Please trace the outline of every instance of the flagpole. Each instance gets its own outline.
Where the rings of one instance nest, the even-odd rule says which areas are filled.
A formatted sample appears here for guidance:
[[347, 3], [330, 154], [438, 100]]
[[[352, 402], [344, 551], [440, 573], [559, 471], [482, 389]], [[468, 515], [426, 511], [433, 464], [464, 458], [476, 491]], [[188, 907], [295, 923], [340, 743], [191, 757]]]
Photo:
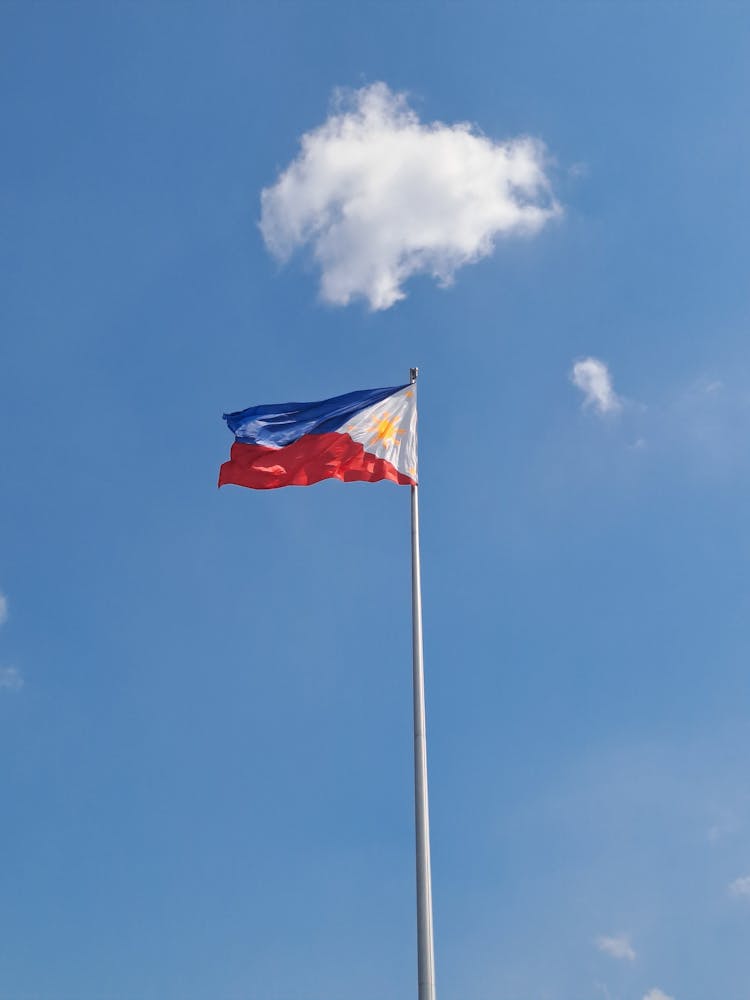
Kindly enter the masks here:
[[[415, 806], [417, 918], [418, 984], [418, 1000], [435, 1000], [434, 954], [428, 795], [424, 679], [419, 532], [418, 485], [411, 485], [412, 618], [414, 745]], [[417, 381], [418, 368], [411, 368], [410, 381], [413, 385]]]

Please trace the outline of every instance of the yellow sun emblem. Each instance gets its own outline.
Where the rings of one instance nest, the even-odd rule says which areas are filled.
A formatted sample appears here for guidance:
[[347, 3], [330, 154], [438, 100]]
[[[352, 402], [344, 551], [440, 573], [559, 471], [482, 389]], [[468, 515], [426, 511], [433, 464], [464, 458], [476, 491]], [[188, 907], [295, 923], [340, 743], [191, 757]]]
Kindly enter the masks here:
[[393, 418], [393, 414], [385, 413], [380, 416], [376, 416], [372, 421], [369, 429], [370, 433], [370, 440], [372, 444], [377, 444], [381, 442], [387, 447], [398, 443], [398, 438], [402, 436], [406, 431], [398, 426], [398, 420]]

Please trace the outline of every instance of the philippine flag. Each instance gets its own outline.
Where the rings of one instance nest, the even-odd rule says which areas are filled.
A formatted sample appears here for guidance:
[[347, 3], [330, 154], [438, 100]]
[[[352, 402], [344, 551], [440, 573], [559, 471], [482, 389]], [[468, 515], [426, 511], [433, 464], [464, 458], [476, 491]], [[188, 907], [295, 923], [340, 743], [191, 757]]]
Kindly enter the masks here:
[[235, 436], [230, 459], [220, 467], [219, 485], [232, 484], [255, 489], [269, 489], [293, 485], [302, 486], [333, 478], [348, 482], [389, 480], [402, 485], [417, 485], [417, 426], [416, 385], [411, 383], [403, 386], [357, 391], [319, 402], [260, 405], [223, 416]]

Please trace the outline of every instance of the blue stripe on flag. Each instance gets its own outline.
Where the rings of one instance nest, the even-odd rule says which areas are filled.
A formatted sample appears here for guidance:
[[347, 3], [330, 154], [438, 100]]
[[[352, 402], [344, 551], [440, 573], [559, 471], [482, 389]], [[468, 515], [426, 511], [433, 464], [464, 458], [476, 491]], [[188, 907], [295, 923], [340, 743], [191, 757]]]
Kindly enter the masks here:
[[360, 411], [385, 399], [407, 386], [392, 387], [357, 391], [317, 402], [301, 403], [265, 404], [222, 415], [238, 442], [281, 448], [308, 434], [322, 434], [336, 431]]

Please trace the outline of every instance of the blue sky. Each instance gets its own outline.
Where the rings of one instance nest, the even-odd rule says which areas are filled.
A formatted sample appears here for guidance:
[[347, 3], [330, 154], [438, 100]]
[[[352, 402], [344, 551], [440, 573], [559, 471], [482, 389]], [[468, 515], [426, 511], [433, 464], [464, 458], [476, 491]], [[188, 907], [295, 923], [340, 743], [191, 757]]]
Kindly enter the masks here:
[[[0, 12], [2, 428], [0, 603], [0, 853], [0, 999], [27, 1000], [405, 1000], [415, 993], [407, 490], [384, 483], [259, 492], [214, 486], [231, 441], [220, 414], [250, 405], [400, 383], [419, 364], [422, 539], [438, 996], [451, 1000], [745, 1000], [750, 975], [750, 745], [748, 527], [750, 400], [747, 191], [750, 13], [743, 3], [293, 3], [267, 4], [4, 4]], [[544, 175], [559, 211], [533, 235], [498, 234], [493, 253], [457, 269], [449, 288], [417, 272], [388, 309], [321, 301], [321, 269], [305, 245], [284, 266], [263, 243], [260, 196], [298, 156], [300, 137], [327, 121], [335, 88], [363, 89], [381, 80], [425, 123], [470, 122], [489, 145], [530, 135], [545, 145]], [[598, 360], [599, 404], [589, 402], [570, 376], [581, 360]]]

